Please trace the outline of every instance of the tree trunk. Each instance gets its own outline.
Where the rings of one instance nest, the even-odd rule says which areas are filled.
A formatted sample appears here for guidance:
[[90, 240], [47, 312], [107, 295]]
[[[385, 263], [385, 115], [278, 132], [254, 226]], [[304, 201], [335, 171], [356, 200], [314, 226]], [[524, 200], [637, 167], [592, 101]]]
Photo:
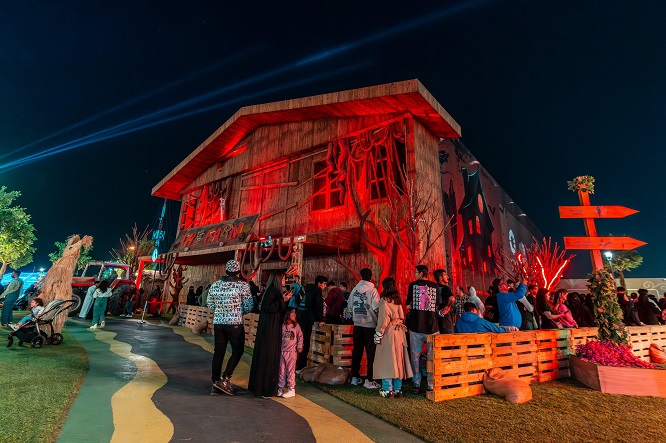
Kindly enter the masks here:
[[620, 282], [620, 286], [624, 287], [626, 290], [625, 278], [622, 270], [617, 270], [619, 276]]
[[4, 262], [2, 262], [2, 266], [0, 268], [0, 280], [3, 277], [5, 272], [8, 265], [8, 263]]

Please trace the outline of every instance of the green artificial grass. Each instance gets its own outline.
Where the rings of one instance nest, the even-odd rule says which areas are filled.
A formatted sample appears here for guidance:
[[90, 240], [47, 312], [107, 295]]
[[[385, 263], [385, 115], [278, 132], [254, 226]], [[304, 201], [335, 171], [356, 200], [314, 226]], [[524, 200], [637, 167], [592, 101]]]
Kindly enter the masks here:
[[88, 370], [88, 360], [84, 349], [65, 328], [63, 343], [57, 346], [47, 345], [40, 349], [31, 348], [28, 343], [19, 348], [15, 337], [13, 347], [5, 348], [10, 329], [0, 329], [0, 407], [0, 443], [29, 442], [50, 442], [55, 441], [65, 421], [67, 413]]
[[404, 399], [386, 399], [379, 396], [377, 390], [369, 391], [361, 387], [316, 385], [321, 389], [346, 402], [386, 421], [429, 442], [559, 442], [653, 442], [664, 441], [664, 431], [666, 427], [666, 398], [638, 397], [605, 394], [589, 389], [571, 378], [557, 381], [532, 385], [533, 399], [525, 404], [512, 404], [497, 396], [484, 395], [434, 403], [427, 400], [422, 396], [414, 396], [408, 393], [412, 387], [410, 383], [403, 385]]

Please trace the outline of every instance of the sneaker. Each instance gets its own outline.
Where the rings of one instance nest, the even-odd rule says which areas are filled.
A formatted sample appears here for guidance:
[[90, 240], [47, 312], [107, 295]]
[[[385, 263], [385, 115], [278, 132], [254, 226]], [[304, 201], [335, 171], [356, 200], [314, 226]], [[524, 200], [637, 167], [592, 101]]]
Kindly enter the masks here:
[[393, 391], [393, 395], [395, 399], [403, 398], [404, 396], [402, 391]]
[[283, 393], [282, 398], [290, 398], [295, 397], [295, 390], [296, 389], [290, 388]]
[[300, 375], [302, 370], [300, 369], [298, 370], [297, 371], [296, 369], [295, 374]]
[[14, 331], [18, 330], [19, 328], [19, 326], [15, 324], [9, 324], [8, 326]]
[[279, 386], [277, 393], [277, 397], [282, 397], [284, 392], [284, 388], [280, 388]]
[[88, 328], [91, 329], [98, 329], [98, 327], [95, 323], [95, 325], [93, 325], [90, 327]]
[[213, 396], [218, 396], [220, 393], [217, 388], [213, 385], [211, 388], [210, 395]]
[[380, 387], [381, 386], [377, 383], [369, 379], [367, 379], [363, 385], [364, 388], [369, 389], [379, 389]]
[[105, 327], [105, 321], [102, 321], [100, 324], [99, 328], [102, 329]]
[[411, 393], [414, 395], [419, 395], [421, 394], [421, 390], [420, 387], [414, 387]]
[[213, 383], [213, 387], [226, 394], [229, 395], [233, 396], [234, 392], [229, 379], [225, 377], [224, 377], [219, 380]]
[[382, 397], [392, 399], [390, 398], [394, 398], [394, 394], [393, 391], [383, 390], [380, 389], [379, 391], [379, 395]]
[[361, 378], [357, 377], [352, 377], [351, 384], [355, 386], [358, 386], [362, 384], [363, 382], [363, 380]]

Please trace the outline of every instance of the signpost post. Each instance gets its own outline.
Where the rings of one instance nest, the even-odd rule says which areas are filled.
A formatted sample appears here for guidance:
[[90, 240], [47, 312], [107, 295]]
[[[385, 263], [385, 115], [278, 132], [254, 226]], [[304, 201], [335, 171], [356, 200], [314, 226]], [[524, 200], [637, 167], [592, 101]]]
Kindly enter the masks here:
[[579, 190], [578, 195], [581, 206], [559, 206], [560, 218], [582, 218], [585, 224], [586, 236], [582, 237], [564, 237], [564, 245], [566, 249], [590, 250], [592, 263], [594, 269], [603, 269], [603, 263], [601, 255], [601, 249], [614, 250], [630, 250], [644, 245], [647, 243], [628, 237], [598, 237], [594, 220], [598, 218], [623, 218], [636, 213], [639, 211], [621, 206], [593, 206], [590, 204], [589, 193], [584, 191]]

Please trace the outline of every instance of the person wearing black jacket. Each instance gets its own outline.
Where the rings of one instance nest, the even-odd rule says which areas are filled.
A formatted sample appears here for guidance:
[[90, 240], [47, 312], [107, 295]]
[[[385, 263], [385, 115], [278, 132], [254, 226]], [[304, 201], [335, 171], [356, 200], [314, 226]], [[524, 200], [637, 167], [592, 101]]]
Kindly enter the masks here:
[[617, 287], [617, 292], [618, 302], [623, 312], [623, 323], [627, 326], [645, 326], [639, 319], [633, 304], [630, 300], [626, 293], [625, 288], [621, 287]]
[[310, 346], [310, 339], [313, 325], [316, 321], [321, 326], [324, 326], [323, 304], [323, 291], [326, 287], [328, 279], [323, 276], [316, 276], [315, 283], [306, 284], [304, 288], [305, 296], [300, 299], [297, 308], [297, 321], [303, 332], [303, 350], [298, 357], [296, 368], [299, 371], [307, 365], [307, 358]]
[[571, 312], [574, 319], [580, 328], [587, 327], [594, 327], [595, 325], [594, 317], [588, 308], [581, 303], [578, 292], [573, 292], [568, 294], [567, 299], [568, 303], [568, 307]]
[[638, 301], [636, 304], [636, 308], [637, 314], [641, 322], [647, 325], [659, 325], [659, 320], [658, 320], [661, 315], [661, 310], [652, 303], [648, 298], [647, 293], [641, 293], [641, 290], [639, 290], [639, 294]]

